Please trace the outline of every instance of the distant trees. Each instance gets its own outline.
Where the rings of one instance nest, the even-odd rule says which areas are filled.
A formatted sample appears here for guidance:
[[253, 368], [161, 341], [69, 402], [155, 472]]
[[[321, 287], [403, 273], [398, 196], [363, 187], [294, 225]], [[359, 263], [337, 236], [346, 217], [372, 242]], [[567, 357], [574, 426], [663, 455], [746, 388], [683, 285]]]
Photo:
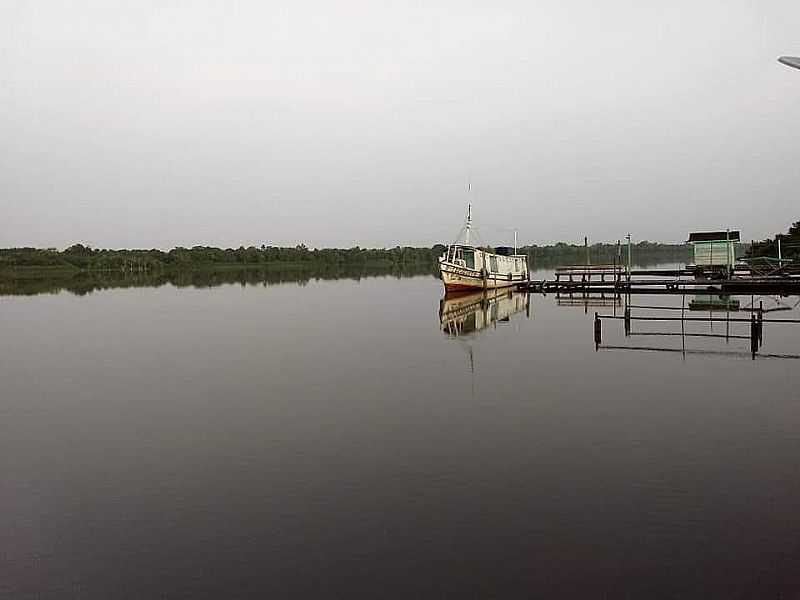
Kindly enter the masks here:
[[[313, 265], [317, 267], [339, 265], [358, 265], [392, 267], [423, 265], [435, 266], [438, 257], [445, 253], [446, 245], [436, 244], [431, 247], [396, 246], [392, 248], [309, 248], [303, 244], [287, 247], [265, 245], [231, 248], [221, 248], [206, 246], [176, 247], [168, 251], [156, 249], [97, 249], [81, 244], [75, 244], [63, 250], [30, 248], [31, 247], [0, 249], [0, 272], [19, 267], [60, 267], [65, 269], [86, 271], [155, 272], [161, 270], [189, 270], [222, 265], [233, 266], [262, 266], [274, 264]], [[582, 263], [586, 257], [584, 245], [560, 242], [554, 245], [520, 247], [518, 251], [541, 263]], [[688, 247], [642, 241], [633, 246], [634, 259], [673, 260], [677, 262], [688, 259]], [[595, 244], [590, 247], [590, 258], [593, 263], [611, 263], [617, 255], [617, 244]], [[800, 236], [800, 223], [795, 223], [788, 236], [793, 239]], [[622, 250], [625, 257], [624, 244]]]
[[770, 239], [754, 242], [747, 253], [747, 257], [764, 257], [777, 258], [778, 254], [778, 240], [780, 240], [782, 258], [800, 260], [800, 221], [795, 221], [789, 228], [786, 234], [777, 234], [774, 239]]
[[[149, 273], [172, 270], [192, 270], [223, 265], [248, 267], [274, 265], [313, 266], [320, 269], [331, 269], [339, 265], [400, 268], [426, 265], [434, 267], [439, 256], [445, 253], [446, 245], [438, 244], [428, 247], [396, 246], [392, 248], [309, 248], [303, 243], [290, 247], [265, 245], [231, 248], [221, 248], [208, 246], [176, 247], [168, 251], [156, 249], [98, 249], [77, 242], [63, 250], [26, 247], [0, 249], [0, 274], [19, 268], [58, 268], [76, 271], [109, 271]], [[583, 244], [558, 243], [551, 245], [533, 245], [519, 247], [518, 252], [532, 258], [531, 265], [582, 264], [586, 259], [586, 250]], [[792, 223], [787, 232], [770, 239], [754, 243], [747, 251], [747, 257], [777, 257], [777, 240], [780, 239], [783, 258], [800, 260], [800, 220]], [[684, 244], [665, 244], [647, 241], [641, 241], [632, 245], [633, 260], [642, 262], [689, 261], [689, 247]], [[628, 257], [625, 243], [619, 249], [617, 244], [597, 243], [589, 247], [590, 261], [595, 264], [613, 263], [621, 249], [623, 262]]]
[[[547, 264], [583, 264], [586, 259], [586, 247], [582, 244], [568, 244], [564, 242], [559, 242], [553, 245], [540, 246], [536, 245], [519, 247], [518, 252], [527, 255], [537, 262]], [[689, 247], [685, 244], [665, 244], [645, 240], [632, 244], [632, 260], [637, 261], [667, 261], [681, 262], [689, 259], [690, 253]], [[619, 246], [615, 243], [596, 243], [589, 246], [589, 256], [592, 264], [610, 264], [618, 259], [620, 251], [622, 261], [627, 260], [627, 248], [624, 242]]]
[[223, 249], [205, 246], [177, 247], [165, 252], [157, 249], [138, 249], [128, 250], [96, 249], [76, 243], [62, 251], [52, 249], [22, 248], [0, 249], [0, 268], [37, 266], [44, 267], [61, 267], [85, 270], [151, 271], [158, 269], [199, 267], [209, 265], [255, 265], [271, 263], [332, 264], [379, 264], [397, 266], [419, 264], [432, 264], [444, 250], [444, 246], [436, 245], [431, 248], [397, 247], [389, 249], [363, 249], [357, 246], [349, 249], [310, 249], [302, 243], [293, 247], [281, 247], [265, 245]]

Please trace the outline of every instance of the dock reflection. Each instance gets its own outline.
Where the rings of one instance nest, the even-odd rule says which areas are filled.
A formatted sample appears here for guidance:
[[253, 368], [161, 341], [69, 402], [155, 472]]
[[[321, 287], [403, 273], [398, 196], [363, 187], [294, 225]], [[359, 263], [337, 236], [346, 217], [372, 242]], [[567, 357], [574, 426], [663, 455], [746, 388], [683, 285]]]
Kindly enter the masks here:
[[[761, 358], [800, 359], [800, 355], [792, 353], [768, 353], [762, 351], [765, 323], [774, 328], [800, 324], [800, 318], [770, 318], [769, 313], [780, 311], [794, 311], [800, 304], [800, 297], [794, 298], [790, 303], [780, 297], [751, 296], [749, 304], [743, 305], [743, 299], [725, 295], [699, 293], [690, 298], [687, 306], [686, 295], [681, 296], [681, 305], [632, 302], [629, 294], [625, 299], [623, 315], [594, 313], [594, 338], [596, 350], [612, 350], [681, 353], [684, 358], [688, 355], [707, 355]], [[609, 343], [603, 343], [603, 321], [623, 323], [624, 338], [679, 339], [681, 347]], [[687, 348], [687, 340], [703, 341], [707, 344], [703, 347]], [[724, 349], [707, 345], [714, 342], [726, 344]], [[746, 347], [731, 346], [738, 343]]]

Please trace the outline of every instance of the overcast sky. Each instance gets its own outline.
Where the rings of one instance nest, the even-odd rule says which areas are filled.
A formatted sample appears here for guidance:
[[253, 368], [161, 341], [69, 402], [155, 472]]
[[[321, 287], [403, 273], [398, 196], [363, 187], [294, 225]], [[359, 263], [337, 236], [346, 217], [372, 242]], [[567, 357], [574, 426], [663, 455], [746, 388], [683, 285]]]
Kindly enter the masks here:
[[87, 1], [3, 0], [0, 9], [0, 245], [65, 246], [77, 241], [100, 247], [170, 247], [174, 245], [306, 244], [311, 247], [425, 245], [455, 237], [471, 198], [475, 219], [485, 243], [507, 243], [515, 226], [522, 242], [616, 240], [630, 230], [636, 240], [682, 241], [690, 230], [740, 228], [744, 239], [767, 237], [800, 217], [800, 73], [776, 62], [780, 54], [800, 54], [800, 2], [747, 0], [651, 2], [612, 0], [354, 2], [350, 1]]

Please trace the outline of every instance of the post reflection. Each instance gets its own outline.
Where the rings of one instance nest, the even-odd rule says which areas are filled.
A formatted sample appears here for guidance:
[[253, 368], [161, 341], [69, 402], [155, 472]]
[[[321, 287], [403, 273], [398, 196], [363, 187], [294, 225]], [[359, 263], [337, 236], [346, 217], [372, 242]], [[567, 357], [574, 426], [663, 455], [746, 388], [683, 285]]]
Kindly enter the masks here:
[[[783, 328], [800, 323], [800, 318], [769, 318], [768, 313], [779, 311], [793, 311], [800, 306], [800, 296], [789, 302], [779, 297], [751, 296], [749, 304], [743, 305], [743, 299], [728, 295], [699, 292], [689, 298], [688, 308], [686, 293], [680, 296], [680, 306], [675, 302], [654, 303], [643, 298], [634, 304], [630, 295], [626, 295], [623, 315], [595, 313], [593, 326], [595, 350], [616, 350], [681, 353], [685, 359], [688, 354], [761, 358], [800, 359], [800, 355], [792, 353], [770, 353], [762, 351], [765, 324], [770, 324], [770, 328]], [[609, 323], [623, 321], [624, 338], [680, 338], [680, 346], [628, 345], [603, 343], [603, 320]], [[703, 343], [703, 347], [687, 348], [687, 339]], [[721, 349], [713, 345], [724, 340], [725, 348]]]

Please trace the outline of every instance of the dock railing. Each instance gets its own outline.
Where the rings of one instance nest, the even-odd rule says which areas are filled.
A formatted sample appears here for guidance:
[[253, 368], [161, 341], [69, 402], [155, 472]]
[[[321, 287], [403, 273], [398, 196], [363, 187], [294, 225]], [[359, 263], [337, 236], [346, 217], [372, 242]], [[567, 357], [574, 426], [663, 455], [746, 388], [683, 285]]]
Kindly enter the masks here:
[[574, 265], [557, 267], [554, 272], [557, 283], [562, 281], [563, 277], [566, 281], [573, 282], [577, 281], [589, 283], [593, 277], [601, 282], [620, 282], [625, 272], [623, 265], [612, 264], [610, 265]]

